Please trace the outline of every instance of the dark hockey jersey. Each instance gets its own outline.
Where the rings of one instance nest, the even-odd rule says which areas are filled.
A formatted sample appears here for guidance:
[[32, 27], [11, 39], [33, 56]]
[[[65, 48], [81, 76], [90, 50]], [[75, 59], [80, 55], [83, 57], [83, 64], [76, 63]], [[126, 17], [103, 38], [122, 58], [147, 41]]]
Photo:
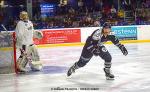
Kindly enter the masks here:
[[99, 55], [99, 53], [102, 49], [103, 47], [104, 49], [104, 45], [103, 44], [108, 41], [110, 41], [120, 49], [125, 56], [126, 54], [127, 56], [128, 52], [124, 46], [125, 45], [123, 45], [120, 43], [118, 38], [114, 35], [110, 35], [104, 36], [101, 31], [101, 30], [98, 29], [94, 31], [91, 35], [91, 36], [88, 37], [85, 44], [83, 48], [83, 52], [86, 51], [89, 53], [92, 53], [96, 55]]
[[[88, 49], [89, 50], [95, 48], [97, 48], [101, 46], [105, 46], [103, 44], [108, 41], [111, 41], [114, 45], [118, 46], [119, 43], [120, 45], [118, 38], [114, 35], [109, 35], [105, 36], [99, 32], [96, 32], [101, 30], [95, 30], [92, 34], [92, 35], [87, 38], [86, 42], [84, 47]], [[95, 36], [97, 37], [94, 37]]]

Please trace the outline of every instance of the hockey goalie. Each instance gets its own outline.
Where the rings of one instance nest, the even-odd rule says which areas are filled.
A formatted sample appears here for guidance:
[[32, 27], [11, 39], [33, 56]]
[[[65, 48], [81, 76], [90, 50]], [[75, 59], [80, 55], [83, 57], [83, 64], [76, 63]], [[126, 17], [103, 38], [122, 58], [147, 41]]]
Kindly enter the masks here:
[[28, 70], [27, 71], [26, 67], [29, 62], [29, 65], [32, 71], [40, 71], [42, 68], [42, 63], [41, 63], [39, 55], [36, 47], [33, 42], [33, 38], [36, 38], [41, 39], [43, 36], [42, 32], [38, 31], [34, 31], [33, 25], [31, 21], [30, 21], [28, 17], [28, 13], [26, 11], [22, 11], [21, 13], [20, 11], [20, 19], [17, 24], [16, 27], [16, 31], [15, 29], [16, 35], [16, 45], [18, 49], [19, 49], [21, 54], [17, 60], [17, 68], [18, 72], [27, 72]]

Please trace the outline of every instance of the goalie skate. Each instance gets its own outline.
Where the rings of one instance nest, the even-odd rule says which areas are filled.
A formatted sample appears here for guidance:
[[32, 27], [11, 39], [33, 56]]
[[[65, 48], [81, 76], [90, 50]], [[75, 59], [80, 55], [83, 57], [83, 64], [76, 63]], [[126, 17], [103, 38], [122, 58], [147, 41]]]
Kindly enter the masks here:
[[20, 70], [22, 69], [17, 69], [18, 72], [16, 73], [21, 74], [25, 74], [29, 72], [28, 70], [24, 69]]
[[39, 61], [31, 61], [33, 62], [29, 63], [29, 67], [30, 66], [32, 71], [40, 71], [42, 68], [43, 67], [41, 62]]

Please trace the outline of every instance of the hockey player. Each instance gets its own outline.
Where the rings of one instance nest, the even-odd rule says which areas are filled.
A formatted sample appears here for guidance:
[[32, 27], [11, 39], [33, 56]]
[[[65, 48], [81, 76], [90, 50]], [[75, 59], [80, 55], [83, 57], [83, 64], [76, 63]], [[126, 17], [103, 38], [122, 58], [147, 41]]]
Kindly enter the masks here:
[[103, 44], [104, 43], [108, 41], [110, 41], [120, 49], [125, 57], [128, 53], [128, 52], [124, 45], [120, 43], [116, 36], [110, 34], [111, 30], [111, 26], [107, 23], [105, 23], [100, 31], [100, 29], [95, 30], [91, 35], [91, 36], [88, 37], [82, 51], [79, 61], [75, 62], [73, 66], [71, 66], [67, 73], [67, 76], [70, 76], [73, 72], [74, 74], [75, 70], [86, 65], [90, 60], [93, 56], [93, 55], [96, 56], [100, 56], [104, 61], [104, 70], [106, 78], [107, 79], [114, 79], [114, 75], [112, 74], [110, 69], [111, 67], [111, 62], [112, 58], [110, 54]]
[[17, 62], [17, 70], [20, 72], [27, 72], [26, 68], [25, 68], [28, 62], [29, 62], [29, 64], [32, 70], [40, 70], [42, 67], [42, 65], [40, 61], [39, 55], [37, 51], [36, 47], [33, 42], [33, 38], [35, 34], [36, 37], [42, 38], [42, 36], [43, 36], [41, 32], [35, 31], [34, 30], [32, 22], [30, 21], [28, 17], [28, 13], [26, 11], [22, 11], [21, 13], [20, 11], [20, 20], [17, 24], [16, 28], [15, 32], [16, 30], [16, 37], [17, 41], [16, 44], [18, 49], [20, 50], [21, 54], [18, 59]]

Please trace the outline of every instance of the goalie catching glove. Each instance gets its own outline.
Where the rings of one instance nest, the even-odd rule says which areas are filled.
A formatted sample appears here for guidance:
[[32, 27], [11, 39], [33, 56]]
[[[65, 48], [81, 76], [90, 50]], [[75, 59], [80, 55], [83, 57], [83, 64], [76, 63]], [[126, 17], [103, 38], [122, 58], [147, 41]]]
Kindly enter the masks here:
[[42, 39], [43, 37], [43, 33], [40, 31], [35, 31], [33, 36], [35, 37], [33, 38]]

